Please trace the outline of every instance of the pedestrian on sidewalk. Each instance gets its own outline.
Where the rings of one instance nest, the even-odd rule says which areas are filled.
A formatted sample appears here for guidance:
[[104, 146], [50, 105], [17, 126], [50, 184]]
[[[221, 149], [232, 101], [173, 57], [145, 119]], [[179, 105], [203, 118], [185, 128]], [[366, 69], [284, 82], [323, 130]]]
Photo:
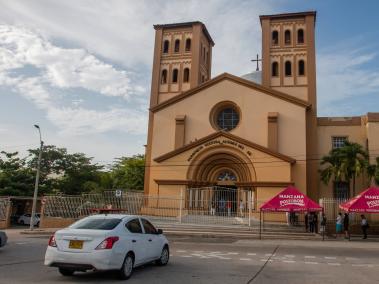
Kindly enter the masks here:
[[245, 206], [243, 201], [242, 200], [241, 198], [239, 206], [240, 212], [240, 216], [243, 217], [244, 217], [244, 212]]
[[314, 232], [317, 234], [319, 230], [318, 229], [318, 214], [315, 212], [313, 212], [314, 218]]
[[309, 231], [312, 233], [314, 233], [314, 216], [313, 212], [311, 212], [308, 217], [309, 227]]
[[337, 218], [336, 219], [336, 238], [340, 236], [341, 236], [342, 231], [343, 227], [342, 224], [343, 220], [342, 215], [339, 211]]
[[344, 215], [343, 223], [345, 235], [345, 239], [350, 239], [349, 228], [349, 214], [345, 212]]
[[305, 212], [304, 220], [305, 224], [305, 228], [306, 232], [308, 232], [309, 226], [309, 217], [308, 212]]
[[369, 224], [365, 216], [365, 215], [362, 214], [361, 217], [361, 226], [363, 234], [363, 239], [367, 239], [367, 229], [369, 228]]
[[229, 199], [226, 204], [227, 211], [228, 213], [228, 217], [232, 216], [231, 215], [231, 202]]

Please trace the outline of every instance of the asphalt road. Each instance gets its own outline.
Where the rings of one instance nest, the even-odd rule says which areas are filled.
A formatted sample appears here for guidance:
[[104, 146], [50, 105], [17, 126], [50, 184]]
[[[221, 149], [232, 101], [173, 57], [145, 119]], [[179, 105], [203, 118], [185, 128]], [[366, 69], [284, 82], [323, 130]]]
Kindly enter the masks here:
[[[171, 256], [170, 263], [164, 267], [149, 265], [136, 269], [131, 279], [127, 283], [265, 283], [379, 283], [379, 243], [375, 242], [317, 241], [295, 241], [243, 240], [199, 238], [192, 238], [184, 237], [171, 239]], [[38, 237], [24, 236], [12, 231], [8, 232], [9, 244], [0, 250], [0, 283], [8, 284], [19, 283], [121, 283], [112, 273], [98, 272], [77, 273], [71, 277], [64, 277], [59, 274], [57, 269], [43, 266], [43, 259], [48, 237]]]

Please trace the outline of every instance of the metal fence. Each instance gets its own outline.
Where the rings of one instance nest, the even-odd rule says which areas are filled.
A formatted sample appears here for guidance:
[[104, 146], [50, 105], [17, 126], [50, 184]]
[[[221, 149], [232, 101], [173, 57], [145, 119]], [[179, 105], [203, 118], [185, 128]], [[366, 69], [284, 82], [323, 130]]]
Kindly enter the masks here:
[[0, 198], [0, 221], [5, 221], [7, 217], [7, 211], [9, 207], [11, 204], [10, 198]]

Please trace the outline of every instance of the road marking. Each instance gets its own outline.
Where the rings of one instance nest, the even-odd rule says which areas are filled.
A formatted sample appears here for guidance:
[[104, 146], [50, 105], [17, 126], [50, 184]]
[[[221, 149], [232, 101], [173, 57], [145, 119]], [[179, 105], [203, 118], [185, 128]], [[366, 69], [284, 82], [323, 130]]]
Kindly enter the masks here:
[[358, 258], [352, 257], [347, 257], [344, 259], [349, 260], [358, 260]]
[[320, 263], [316, 262], [311, 262], [305, 261], [305, 264], [313, 264], [311, 265], [315, 264], [315, 265]]
[[371, 264], [370, 264], [352, 264], [353, 267], [370, 267], [371, 268], [375, 266]]
[[342, 264], [338, 263], [326, 263], [329, 265], [335, 266], [339, 266]]
[[266, 254], [264, 255], [266, 256], [271, 256], [273, 254], [268, 253]]
[[336, 259], [338, 257], [328, 257], [326, 256], [323, 258], [328, 259]]
[[238, 255], [240, 253], [234, 252], [229, 252], [226, 254], [231, 255]]
[[208, 253], [212, 254], [217, 254], [222, 252], [219, 251], [215, 251], [211, 252]]
[[27, 244], [27, 242], [18, 242], [14, 244], [20, 245]]
[[240, 258], [241, 261], [250, 261], [253, 259], [249, 258]]
[[312, 258], [313, 259], [317, 257], [313, 256], [304, 256], [304, 258]]
[[284, 260], [281, 262], [290, 263], [294, 263], [297, 261], [291, 260]]
[[264, 262], [268, 261], [268, 259], [260, 259], [260, 261]]
[[171, 254], [170, 253], [170, 257], [173, 257], [175, 255]]
[[296, 256], [294, 255], [284, 255], [285, 257], [290, 258], [294, 258]]
[[192, 256], [190, 255], [183, 255], [179, 257], [188, 258], [192, 258]]
[[186, 250], [177, 250], [176, 252], [182, 253], [187, 252]]
[[198, 251], [194, 251], [194, 253], [203, 253], [205, 251], [199, 250]]
[[252, 256], [256, 256], [256, 253], [247, 253], [247, 255]]

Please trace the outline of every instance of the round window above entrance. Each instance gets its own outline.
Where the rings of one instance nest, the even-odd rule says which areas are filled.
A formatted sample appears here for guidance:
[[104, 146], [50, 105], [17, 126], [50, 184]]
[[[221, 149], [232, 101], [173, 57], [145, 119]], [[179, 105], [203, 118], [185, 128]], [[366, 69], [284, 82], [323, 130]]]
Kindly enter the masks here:
[[234, 103], [229, 101], [225, 101], [227, 102], [222, 102], [215, 105], [211, 112], [210, 116], [210, 120], [213, 127], [217, 130], [230, 131], [237, 127], [240, 121], [240, 110], [238, 106]]

